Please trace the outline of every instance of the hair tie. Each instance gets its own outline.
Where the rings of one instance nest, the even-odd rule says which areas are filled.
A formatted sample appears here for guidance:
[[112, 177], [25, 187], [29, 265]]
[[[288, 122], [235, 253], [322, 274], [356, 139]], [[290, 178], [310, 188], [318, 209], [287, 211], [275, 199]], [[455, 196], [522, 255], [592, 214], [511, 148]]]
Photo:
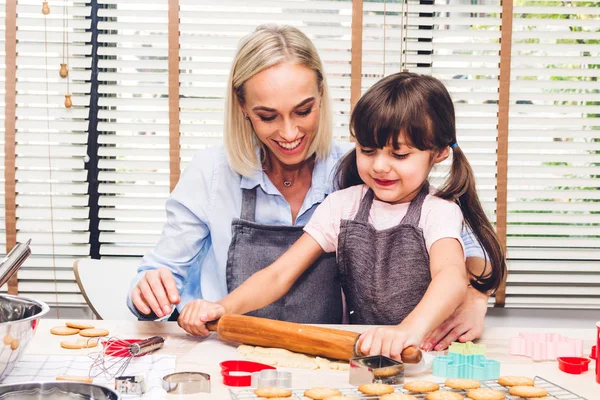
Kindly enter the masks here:
[[451, 148], [454, 148], [458, 146], [458, 143], [456, 142], [454, 142], [449, 145]]

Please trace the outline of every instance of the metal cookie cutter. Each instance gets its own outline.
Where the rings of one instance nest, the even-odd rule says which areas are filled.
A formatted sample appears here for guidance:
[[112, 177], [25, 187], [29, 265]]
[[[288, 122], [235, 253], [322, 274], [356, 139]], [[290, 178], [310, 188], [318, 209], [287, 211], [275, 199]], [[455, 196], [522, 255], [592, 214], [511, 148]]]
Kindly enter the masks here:
[[146, 391], [146, 382], [143, 376], [121, 376], [115, 378], [115, 389], [118, 393], [122, 394], [137, 395], [142, 396]]
[[257, 388], [275, 386], [275, 387], [290, 388], [292, 387], [292, 376], [290, 372], [286, 372], [269, 369], [266, 369], [261, 371], [252, 373], [251, 378], [251, 387], [255, 387]]
[[211, 392], [210, 375], [202, 372], [179, 372], [164, 376], [162, 384], [163, 388], [169, 393], [178, 394], [193, 394], [202, 392], [209, 393]]
[[396, 385], [404, 383], [404, 378], [405, 366], [403, 363], [381, 355], [373, 356], [352, 358], [350, 361], [349, 383], [356, 386], [369, 383], [383, 383], [392, 385]]

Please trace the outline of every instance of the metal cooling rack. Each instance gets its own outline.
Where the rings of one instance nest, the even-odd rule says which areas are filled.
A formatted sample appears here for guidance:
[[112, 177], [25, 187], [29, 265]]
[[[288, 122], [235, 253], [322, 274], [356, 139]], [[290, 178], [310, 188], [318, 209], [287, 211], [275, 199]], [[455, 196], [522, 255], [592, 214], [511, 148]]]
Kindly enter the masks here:
[[[535, 386], [548, 390], [550, 399], [563, 400], [588, 400], [583, 397], [576, 394], [545, 379], [538, 376], [534, 377]], [[253, 393], [254, 389], [230, 389], [231, 400], [235, 400], [258, 399], [260, 398]], [[482, 387], [487, 387], [505, 393], [506, 400], [521, 400], [522, 398], [508, 394], [508, 389], [497, 383], [497, 380], [482, 381]], [[374, 400], [379, 398], [379, 396], [367, 396], [358, 391], [357, 388], [337, 388], [344, 395], [354, 397], [361, 400]], [[293, 394], [289, 399], [298, 400], [308, 400], [302, 395], [306, 389], [291, 389]], [[453, 390], [466, 396], [466, 391], [455, 390], [450, 388], [446, 388], [443, 384], [440, 384], [440, 390]], [[409, 393], [399, 385], [394, 387], [397, 393]], [[425, 399], [426, 394], [420, 394], [410, 393], [414, 396], [420, 399]]]

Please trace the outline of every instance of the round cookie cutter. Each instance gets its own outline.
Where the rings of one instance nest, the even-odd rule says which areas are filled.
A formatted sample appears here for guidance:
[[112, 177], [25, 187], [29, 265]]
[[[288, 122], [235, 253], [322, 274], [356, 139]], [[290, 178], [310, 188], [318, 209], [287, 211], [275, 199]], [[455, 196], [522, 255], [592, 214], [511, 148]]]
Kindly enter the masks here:
[[163, 377], [162, 386], [168, 393], [179, 394], [193, 394], [203, 392], [210, 393], [211, 391], [210, 375], [202, 372], [178, 372], [167, 375]]
[[223, 383], [228, 386], [242, 387], [243, 386], [251, 386], [252, 378], [252, 373], [259, 372], [265, 370], [275, 370], [275, 367], [260, 363], [248, 361], [236, 360], [228, 360], [220, 363], [221, 369], [221, 373], [223, 377]]
[[251, 373], [251, 387], [255, 387], [257, 388], [275, 386], [275, 387], [292, 388], [292, 374], [288, 372], [267, 369], [262, 371]]

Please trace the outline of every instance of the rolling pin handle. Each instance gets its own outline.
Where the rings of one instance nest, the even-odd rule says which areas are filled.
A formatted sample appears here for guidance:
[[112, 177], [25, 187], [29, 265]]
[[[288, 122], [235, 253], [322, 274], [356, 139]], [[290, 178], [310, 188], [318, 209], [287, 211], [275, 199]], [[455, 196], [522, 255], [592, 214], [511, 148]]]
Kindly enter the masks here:
[[209, 331], [214, 332], [216, 332], [218, 327], [218, 321], [220, 320], [215, 320], [206, 323], [206, 327]]

